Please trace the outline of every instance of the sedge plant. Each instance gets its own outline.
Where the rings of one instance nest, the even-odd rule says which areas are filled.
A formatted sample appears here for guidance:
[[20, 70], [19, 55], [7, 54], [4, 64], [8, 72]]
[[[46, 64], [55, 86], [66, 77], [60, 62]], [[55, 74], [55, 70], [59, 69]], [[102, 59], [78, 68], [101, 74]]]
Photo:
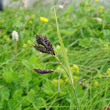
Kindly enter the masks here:
[[59, 27], [56, 13], [56, 9], [54, 8], [55, 17], [57, 28], [57, 33], [59, 42], [61, 46], [62, 53], [65, 64], [65, 68], [63, 65], [60, 61], [58, 57], [57, 56], [56, 54], [55, 56], [56, 58], [60, 63], [63, 67], [65, 71], [66, 72], [68, 77], [70, 80], [71, 85], [73, 89], [73, 93], [74, 93], [77, 104], [77, 109], [79, 110], [80, 109], [78, 101], [75, 90], [74, 82], [72, 73], [70, 67], [67, 54], [65, 50], [65, 49], [62, 38], [61, 36]]

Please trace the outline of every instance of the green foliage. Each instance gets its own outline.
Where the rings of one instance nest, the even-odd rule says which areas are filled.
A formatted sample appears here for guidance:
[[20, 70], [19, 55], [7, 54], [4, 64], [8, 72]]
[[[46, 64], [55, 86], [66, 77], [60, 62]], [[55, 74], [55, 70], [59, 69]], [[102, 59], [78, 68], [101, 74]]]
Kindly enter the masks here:
[[[76, 7], [71, 3], [70, 5], [64, 6], [66, 8], [62, 9], [56, 7], [57, 21], [57, 25], [56, 22], [53, 8], [53, 4], [45, 5], [39, 2], [35, 8], [25, 9], [13, 9], [13, 10], [6, 6], [4, 13], [0, 13], [0, 110], [50, 110], [77, 110], [77, 105], [76, 100], [73, 93], [73, 89], [70, 80], [67, 75], [64, 69], [65, 67], [68, 72], [72, 81], [74, 78], [74, 86], [79, 104], [81, 110], [102, 110], [106, 104], [106, 106], [110, 106], [110, 95], [109, 91], [110, 85], [110, 71], [109, 73], [110, 65], [110, 9], [106, 10], [98, 4], [94, 3], [89, 0], [84, 0]], [[35, 40], [36, 34], [47, 35], [54, 47], [57, 56], [63, 64], [64, 68], [58, 62], [53, 56], [36, 51], [32, 44], [35, 44]], [[33, 71], [33, 68], [49, 69], [53, 69], [55, 71], [50, 74], [39, 74]], [[19, 36], [19, 41], [17, 41], [17, 48], [15, 42], [12, 38], [11, 34], [14, 30], [18, 32]], [[40, 16], [48, 18], [48, 22], [44, 22], [40, 21]]]

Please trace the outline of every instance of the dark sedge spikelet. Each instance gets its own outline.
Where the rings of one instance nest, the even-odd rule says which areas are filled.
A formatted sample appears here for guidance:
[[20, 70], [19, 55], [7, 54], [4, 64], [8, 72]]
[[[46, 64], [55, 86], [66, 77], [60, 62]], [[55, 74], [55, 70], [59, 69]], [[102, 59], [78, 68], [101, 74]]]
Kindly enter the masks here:
[[46, 48], [48, 48], [45, 42], [43, 37], [40, 35], [36, 35], [36, 39], [37, 43], [42, 45]]
[[51, 55], [55, 55], [54, 49], [52, 45], [52, 44], [49, 39], [45, 36], [44, 39], [45, 42], [48, 48], [48, 50], [53, 54]]
[[38, 73], [43, 74], [52, 73], [53, 71], [54, 70], [50, 70], [42, 69], [34, 68], [33, 70]]
[[[43, 46], [43, 48], [41, 47], [38, 48], [37, 46], [37, 50], [41, 51], [41, 52], [50, 54], [55, 55], [54, 49], [51, 42], [50, 41], [46, 36], [44, 37], [43, 37], [40, 35], [36, 35], [36, 39], [37, 43]], [[41, 50], [41, 48], [42, 48], [42, 49]], [[45, 48], [45, 49], [44, 50], [44, 48]]]
[[[33, 45], [34, 48], [39, 51], [43, 53], [47, 53], [50, 54], [55, 55], [54, 49], [51, 43], [47, 37], [45, 37], [47, 36], [43, 37], [40, 35], [36, 35], [36, 43], [37, 41], [38, 45]], [[50, 70], [44, 69], [34, 68], [33, 70], [38, 73], [43, 74], [52, 73], [53, 71], [54, 70]]]
[[35, 49], [43, 53], [47, 53], [50, 54], [50, 52], [44, 47], [37, 45], [33, 45]]

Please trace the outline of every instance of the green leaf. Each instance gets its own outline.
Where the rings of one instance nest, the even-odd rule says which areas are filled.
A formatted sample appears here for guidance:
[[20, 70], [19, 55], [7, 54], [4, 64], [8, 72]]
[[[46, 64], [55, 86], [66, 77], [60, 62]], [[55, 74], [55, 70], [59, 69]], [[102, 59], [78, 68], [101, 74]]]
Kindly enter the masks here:
[[69, 5], [67, 9], [68, 13], [70, 13], [73, 9], [73, 5]]
[[38, 60], [36, 56], [34, 55], [32, 55], [29, 60], [30, 60], [31, 65], [32, 64], [34, 64], [38, 63]]
[[9, 99], [10, 93], [9, 89], [6, 87], [4, 87], [2, 88], [0, 94], [1, 92], [1, 97], [2, 101], [7, 100]]
[[16, 90], [13, 95], [13, 98], [18, 100], [21, 99], [22, 95], [22, 90], [20, 89], [18, 90]]
[[29, 106], [31, 102], [29, 101], [27, 96], [23, 96], [25, 97], [22, 97], [22, 104], [25, 108], [25, 106]]
[[34, 101], [35, 97], [35, 91], [34, 90], [30, 90], [28, 93], [27, 97], [30, 102], [32, 103]]
[[14, 110], [14, 108], [17, 104], [17, 101], [15, 99], [12, 99], [8, 100], [8, 102], [9, 110]]
[[22, 87], [28, 87], [29, 83], [30, 82], [32, 78], [32, 74], [31, 74], [26, 71], [24, 74], [24, 77], [22, 83]]
[[3, 73], [3, 75], [2, 75], [4, 80], [9, 83], [11, 83], [13, 79], [13, 77], [12, 72], [6, 72], [8, 73]]
[[22, 63], [28, 70], [32, 70], [32, 66], [30, 65], [29, 61], [28, 61], [24, 59], [23, 58]]

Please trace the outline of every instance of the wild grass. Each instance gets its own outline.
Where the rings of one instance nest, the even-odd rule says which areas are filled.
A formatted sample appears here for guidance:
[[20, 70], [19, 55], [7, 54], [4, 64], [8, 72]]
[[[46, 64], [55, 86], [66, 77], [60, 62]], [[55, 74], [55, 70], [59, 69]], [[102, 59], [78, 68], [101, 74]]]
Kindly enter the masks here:
[[[55, 12], [53, 9], [53, 5], [48, 7], [44, 5], [39, 9], [42, 5], [38, 3], [38, 8], [34, 9], [22, 10], [17, 9], [13, 10], [7, 7], [4, 13], [0, 13], [0, 110], [77, 110], [79, 104], [80, 110], [103, 110], [105, 106], [110, 107], [110, 96], [109, 92], [110, 86], [110, 39], [109, 37], [110, 33], [110, 29], [109, 27], [110, 23], [109, 18], [110, 20], [109, 10], [104, 10], [103, 7], [97, 4], [93, 5], [89, 2], [82, 1], [80, 5], [75, 9], [71, 4], [62, 10], [57, 7]], [[35, 43], [35, 38], [36, 34], [47, 35], [54, 47], [55, 52], [57, 56], [53, 57], [52, 55], [44, 54], [36, 51], [32, 45]], [[43, 75], [35, 73], [33, 70], [34, 67], [45, 69], [52, 69], [55, 71], [52, 73]], [[19, 33], [19, 40], [17, 43], [17, 49], [16, 54], [14, 53], [15, 45], [11, 35], [14, 29]], [[49, 22], [44, 22], [40, 21], [40, 16], [48, 18]], [[102, 21], [97, 21], [97, 17], [102, 19]], [[72, 90], [76, 90], [74, 95]], [[75, 95], [76, 93], [77, 99], [76, 101]], [[76, 104], [78, 99], [78, 105]]]

